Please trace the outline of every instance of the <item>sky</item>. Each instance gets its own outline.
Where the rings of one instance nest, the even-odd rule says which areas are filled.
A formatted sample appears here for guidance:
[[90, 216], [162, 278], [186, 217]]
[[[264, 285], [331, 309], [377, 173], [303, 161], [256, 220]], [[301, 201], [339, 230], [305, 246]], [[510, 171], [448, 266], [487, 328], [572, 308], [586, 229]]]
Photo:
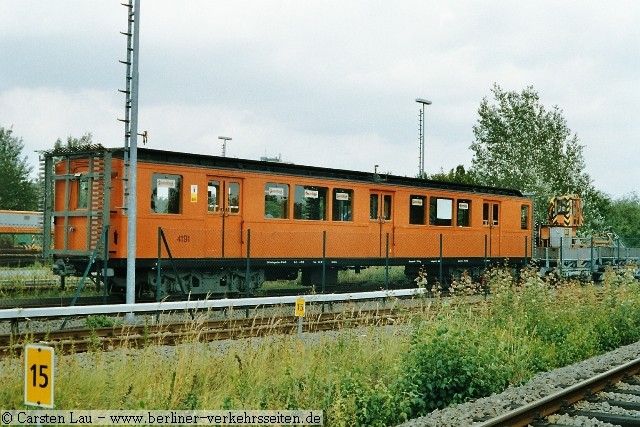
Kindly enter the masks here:
[[[403, 176], [416, 176], [419, 169], [419, 97], [433, 102], [425, 107], [424, 126], [425, 172], [430, 174], [471, 165], [473, 132], [482, 98], [492, 99], [491, 87], [497, 83], [503, 90], [519, 92], [532, 85], [546, 109], [557, 106], [583, 148], [586, 170], [597, 189], [617, 198], [640, 190], [640, 126], [640, 1], [539, 1], [329, 0], [312, 2], [276, 0], [193, 1], [141, 0], [139, 67], [139, 132], [147, 130], [149, 148], [217, 155], [222, 153], [221, 135], [233, 138], [226, 144], [226, 156], [253, 159], [267, 156], [298, 164], [365, 171], [377, 170]], [[51, 149], [58, 138], [79, 137], [90, 131], [94, 142], [111, 148], [124, 145], [124, 110], [125, 66], [118, 61], [126, 59], [127, 8], [120, 4], [127, 0], [0, 0], [0, 126], [13, 129], [14, 136], [22, 138], [24, 154], [36, 172], [39, 150]]]

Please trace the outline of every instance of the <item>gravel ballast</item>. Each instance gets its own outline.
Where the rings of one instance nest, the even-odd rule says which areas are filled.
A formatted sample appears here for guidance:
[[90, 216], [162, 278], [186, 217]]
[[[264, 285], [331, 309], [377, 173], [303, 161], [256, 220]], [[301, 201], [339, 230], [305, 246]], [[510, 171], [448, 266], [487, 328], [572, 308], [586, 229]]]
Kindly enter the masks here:
[[[546, 373], [540, 373], [524, 385], [516, 387], [510, 387], [502, 393], [433, 412], [429, 415], [411, 420], [400, 425], [404, 427], [453, 427], [470, 426], [481, 423], [479, 420], [491, 418], [509, 412], [515, 407], [534, 401], [563, 389], [604, 371], [615, 367], [640, 356], [640, 341], [608, 353], [562, 368]], [[594, 420], [581, 420], [579, 424], [575, 424], [567, 417], [559, 417], [555, 422], [571, 425], [594, 426], [607, 426], [612, 425]], [[627, 384], [620, 387], [629, 387]]]

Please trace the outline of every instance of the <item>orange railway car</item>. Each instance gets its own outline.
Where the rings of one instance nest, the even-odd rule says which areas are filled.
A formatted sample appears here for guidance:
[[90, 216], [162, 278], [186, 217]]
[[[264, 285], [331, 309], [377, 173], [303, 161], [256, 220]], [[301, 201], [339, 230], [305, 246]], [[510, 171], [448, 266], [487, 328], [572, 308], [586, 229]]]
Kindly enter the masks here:
[[[415, 278], [422, 267], [431, 278], [442, 276], [444, 281], [465, 270], [478, 276], [490, 261], [501, 260], [518, 266], [527, 262], [532, 250], [532, 201], [516, 190], [458, 184], [362, 172], [145, 149], [138, 149], [137, 182], [137, 217], [136, 286], [140, 293], [161, 291], [162, 296], [178, 293], [227, 294], [256, 289], [266, 280], [298, 277], [307, 285], [336, 282], [338, 269], [359, 269], [377, 265], [404, 266], [407, 277]], [[127, 246], [127, 224], [125, 191], [126, 153], [122, 148], [110, 149], [97, 146], [74, 151], [51, 151], [43, 154], [45, 169], [45, 225], [53, 224], [53, 248], [46, 254], [55, 258], [55, 269], [60, 276], [79, 275], [94, 269], [99, 276], [107, 266], [113, 293], [125, 289]]]
[[34, 264], [41, 258], [42, 237], [42, 213], [33, 211], [22, 211], [0, 210], [0, 267], [16, 267]]
[[[32, 236], [36, 236], [40, 237], [42, 233], [42, 213], [34, 211], [22, 211], [0, 210], [0, 236], [8, 235], [13, 246], [24, 246], [32, 243]], [[20, 239], [13, 236], [29, 235], [29, 239]]]

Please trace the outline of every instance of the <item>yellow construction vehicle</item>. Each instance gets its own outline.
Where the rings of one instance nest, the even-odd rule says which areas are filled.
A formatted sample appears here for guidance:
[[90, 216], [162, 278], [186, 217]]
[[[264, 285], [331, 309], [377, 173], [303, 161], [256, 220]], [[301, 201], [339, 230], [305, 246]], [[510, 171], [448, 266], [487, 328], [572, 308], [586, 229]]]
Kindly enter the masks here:
[[637, 267], [638, 261], [638, 250], [624, 247], [614, 233], [599, 233], [588, 236], [578, 237], [578, 230], [583, 224], [583, 202], [579, 195], [567, 194], [562, 196], [555, 196], [550, 199], [548, 205], [548, 224], [541, 225], [538, 230], [538, 246], [535, 250], [534, 258], [539, 262], [541, 274], [545, 275], [553, 272], [565, 277], [581, 277], [587, 279], [600, 279], [606, 268], [622, 271], [630, 266], [635, 266], [635, 275], [640, 277]]
[[577, 229], [583, 225], [583, 202], [579, 196], [567, 194], [563, 196], [555, 196], [550, 199], [548, 205], [548, 224], [540, 226], [539, 235], [539, 247], [551, 247], [570, 246], [574, 245], [577, 238]]

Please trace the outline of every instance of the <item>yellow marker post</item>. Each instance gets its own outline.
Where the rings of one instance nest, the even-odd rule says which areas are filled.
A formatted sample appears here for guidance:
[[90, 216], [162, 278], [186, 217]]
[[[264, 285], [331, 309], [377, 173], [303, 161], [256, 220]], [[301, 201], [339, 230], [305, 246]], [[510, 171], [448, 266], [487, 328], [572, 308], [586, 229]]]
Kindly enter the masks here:
[[296, 299], [295, 308], [295, 316], [298, 317], [304, 317], [305, 315], [305, 299], [303, 298], [298, 298]]
[[37, 406], [41, 407], [50, 408], [54, 408], [54, 348], [29, 344], [25, 346], [25, 371], [24, 375], [25, 379], [25, 405]]
[[302, 320], [305, 315], [305, 299], [303, 298], [297, 298], [295, 304], [295, 316], [298, 317], [298, 336], [301, 337], [302, 335]]

